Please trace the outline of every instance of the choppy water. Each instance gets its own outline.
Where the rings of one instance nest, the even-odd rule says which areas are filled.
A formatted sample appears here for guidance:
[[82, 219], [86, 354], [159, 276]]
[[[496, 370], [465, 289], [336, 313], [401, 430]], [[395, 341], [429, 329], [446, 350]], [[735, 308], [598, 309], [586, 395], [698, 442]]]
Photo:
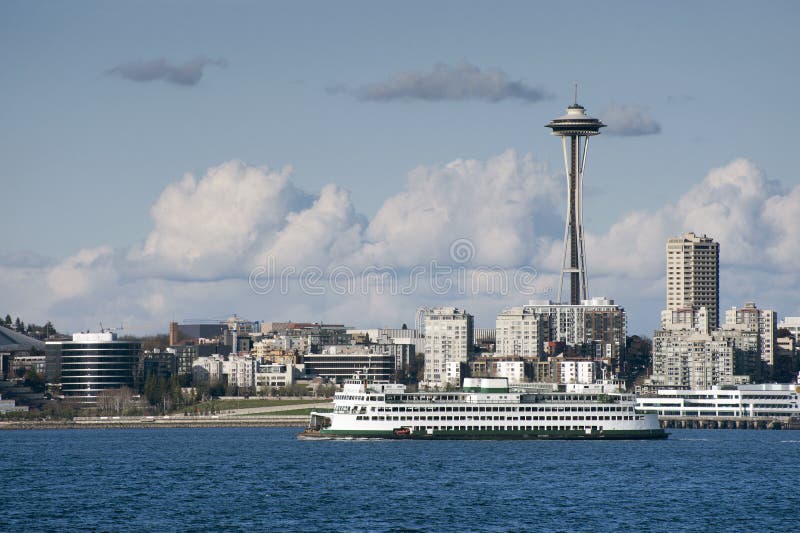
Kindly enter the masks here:
[[296, 441], [296, 429], [228, 429], [178, 429], [39, 431], [0, 432], [0, 531], [390, 531], [788, 531], [800, 529], [800, 431], [674, 430], [667, 441], [435, 441]]

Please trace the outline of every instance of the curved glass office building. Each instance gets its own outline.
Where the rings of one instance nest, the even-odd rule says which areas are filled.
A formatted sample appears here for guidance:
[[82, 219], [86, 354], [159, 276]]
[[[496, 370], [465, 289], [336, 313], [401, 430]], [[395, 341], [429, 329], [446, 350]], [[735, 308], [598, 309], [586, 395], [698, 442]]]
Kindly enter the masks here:
[[103, 333], [82, 333], [73, 335], [73, 340], [47, 344], [49, 351], [55, 351], [60, 362], [62, 392], [67, 399], [71, 399], [84, 407], [95, 407], [98, 393], [103, 390], [120, 388], [124, 386], [134, 387], [134, 375], [141, 353], [141, 343], [116, 339], [116, 334], [109, 332]]

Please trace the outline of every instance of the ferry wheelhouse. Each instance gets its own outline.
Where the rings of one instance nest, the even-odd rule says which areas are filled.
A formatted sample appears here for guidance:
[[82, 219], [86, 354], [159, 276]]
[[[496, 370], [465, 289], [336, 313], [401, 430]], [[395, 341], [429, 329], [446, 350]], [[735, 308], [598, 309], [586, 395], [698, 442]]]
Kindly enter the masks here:
[[660, 427], [657, 415], [637, 412], [635, 395], [622, 392], [618, 382], [604, 381], [593, 384], [568, 385], [562, 390], [554, 390], [551, 384], [538, 384], [509, 388], [506, 378], [466, 378], [462, 390], [454, 392], [406, 392], [405, 385], [354, 379], [346, 381], [342, 391], [335, 394], [333, 413], [311, 412], [308, 430], [300, 435], [312, 437], [347, 438], [486, 439], [649, 439], [664, 438], [668, 435]]

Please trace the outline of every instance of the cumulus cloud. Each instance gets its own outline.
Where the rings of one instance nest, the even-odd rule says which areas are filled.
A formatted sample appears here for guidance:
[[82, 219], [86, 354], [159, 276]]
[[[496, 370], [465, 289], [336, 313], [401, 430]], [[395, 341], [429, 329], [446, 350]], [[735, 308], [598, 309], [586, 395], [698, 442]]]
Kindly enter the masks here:
[[113, 265], [113, 248], [104, 246], [90, 249], [84, 249], [64, 260], [50, 270], [47, 275], [48, 286], [57, 299], [65, 299], [85, 295], [101, 280], [115, 279], [116, 275]]
[[442, 63], [436, 64], [431, 71], [406, 71], [395, 74], [384, 81], [353, 87], [341, 84], [329, 86], [327, 91], [333, 94], [344, 93], [350, 94], [363, 101], [384, 102], [400, 100], [447, 101], [479, 100], [493, 102], [512, 99], [534, 102], [549, 98], [549, 94], [540, 87], [531, 85], [521, 80], [513, 80], [503, 71], [497, 68], [482, 69], [468, 62], [463, 61], [453, 66]]
[[690, 231], [711, 236], [721, 244], [721, 263], [725, 266], [769, 272], [793, 271], [800, 258], [800, 249], [787, 243], [795, 242], [800, 235], [796, 222], [800, 207], [800, 185], [788, 191], [777, 181], [767, 179], [763, 172], [750, 161], [740, 158], [722, 167], [712, 169], [703, 180], [694, 186], [676, 201], [652, 212], [640, 211], [628, 213], [604, 234], [589, 234], [587, 246], [590, 257], [589, 266], [601, 274], [621, 273], [627, 276], [656, 279], [664, 275], [664, 248], [667, 237]]
[[184, 86], [194, 86], [198, 84], [204, 75], [204, 71], [207, 66], [216, 66], [223, 67], [227, 66], [227, 60], [221, 58], [217, 59], [211, 59], [204, 56], [199, 56], [180, 64], [174, 64], [167, 59], [161, 58], [143, 61], [135, 61], [120, 64], [108, 70], [107, 74], [120, 77], [127, 80], [137, 82], [165, 81], [172, 84]]
[[335, 185], [327, 185], [321, 191], [318, 197], [310, 207], [302, 211], [289, 213], [286, 218], [286, 224], [275, 236], [274, 241], [264, 255], [276, 259], [276, 265], [316, 265], [326, 269], [333, 264], [347, 264], [352, 254], [357, 252], [362, 245], [362, 233], [366, 218], [356, 213], [349, 192]]
[[243, 276], [252, 267], [253, 257], [270, 246], [276, 235], [286, 224], [289, 214], [305, 209], [313, 204], [314, 196], [299, 189], [289, 180], [292, 170], [289, 166], [277, 171], [264, 167], [254, 167], [239, 161], [231, 161], [210, 169], [199, 180], [189, 173], [179, 181], [167, 186], [151, 209], [154, 226], [141, 247], [132, 249], [129, 257], [137, 267], [147, 272], [189, 279], [218, 279], [222, 277]]
[[628, 105], [612, 104], [602, 115], [602, 121], [608, 126], [603, 132], [611, 135], [624, 136], [639, 136], [657, 134], [661, 132], [661, 126], [650, 114], [646, 108], [636, 105]]
[[562, 180], [528, 155], [520, 157], [512, 149], [485, 162], [474, 160], [456, 160], [444, 166], [418, 167], [410, 173], [406, 190], [386, 200], [369, 224], [361, 258], [367, 262], [382, 262], [386, 264], [405, 265], [424, 263], [432, 259], [449, 260], [450, 244], [458, 238], [469, 238], [475, 246], [474, 264], [518, 265], [531, 262], [540, 251], [537, 236], [550, 234], [560, 226]]
[[[151, 209], [153, 228], [141, 243], [118, 251], [105, 246], [82, 250], [61, 261], [18, 259], [0, 261], [0, 289], [7, 312], [76, 329], [92, 327], [100, 320], [109, 323], [123, 322], [134, 331], [163, 331], [172, 317], [211, 316], [234, 312], [256, 319], [329, 320], [370, 327], [412, 322], [417, 305], [459, 305], [476, 314], [478, 324], [489, 326], [502, 307], [521, 304], [533, 297], [553, 297], [557, 287], [563, 225], [564, 193], [563, 176], [553, 173], [531, 156], [508, 151], [485, 161], [460, 159], [444, 165], [421, 166], [411, 171], [402, 191], [388, 198], [370, 219], [358, 213], [347, 191], [331, 184], [316, 192], [306, 192], [292, 184], [290, 167], [276, 170], [233, 161], [211, 168], [200, 177], [187, 175], [166, 187]], [[777, 309], [788, 298], [800, 297], [795, 266], [800, 259], [798, 214], [800, 210], [800, 186], [789, 189], [768, 177], [750, 161], [741, 159], [712, 170], [684, 195], [657, 210], [626, 212], [608, 231], [587, 233], [587, 258], [592, 294], [610, 296], [627, 307], [631, 316], [632, 332], [645, 332], [657, 324], [664, 293], [664, 244], [667, 237], [689, 231], [709, 234], [721, 244], [723, 306], [728, 294], [738, 305], [746, 298]], [[248, 273], [271, 256], [278, 267], [317, 267], [326, 272], [341, 265], [357, 273], [369, 265], [394, 267], [402, 275], [435, 259], [440, 265], [467, 267], [467, 283], [479, 268], [490, 265], [510, 274], [526, 265], [537, 268], [536, 295], [508, 291], [505, 295], [467, 292], [440, 294], [423, 285], [407, 296], [369, 291], [370, 279], [357, 278], [358, 292], [342, 296], [329, 291], [319, 296], [301, 292], [295, 283], [289, 289], [259, 295], [248, 286]], [[452, 255], [452, 243], [467, 240], [472, 248], [463, 264]]]

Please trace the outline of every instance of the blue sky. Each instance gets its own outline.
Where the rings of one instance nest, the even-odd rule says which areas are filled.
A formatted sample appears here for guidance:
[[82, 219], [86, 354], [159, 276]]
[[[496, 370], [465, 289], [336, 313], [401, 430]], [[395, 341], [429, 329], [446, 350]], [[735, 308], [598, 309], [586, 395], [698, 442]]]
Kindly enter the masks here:
[[[579, 81], [579, 101], [595, 116], [629, 105], [658, 125], [660, 133], [621, 136], [603, 135], [590, 146], [585, 211], [587, 230], [602, 235], [634, 209], [652, 213], [675, 203], [714, 169], [744, 157], [768, 180], [778, 180], [787, 195], [800, 181], [794, 166], [795, 89], [798, 85], [795, 32], [799, 20], [796, 2], [536, 3], [407, 2], [398, 4], [306, 2], [6, 2], [0, 4], [0, 179], [7, 227], [1, 242], [5, 255], [32, 252], [42, 268], [50, 268], [86, 249], [109, 247], [116, 253], [115, 266], [158, 227], [150, 212], [166, 188], [191, 172], [199, 179], [210, 169], [236, 158], [254, 166], [293, 167], [292, 184], [314, 196], [328, 183], [350, 192], [352, 208], [369, 223], [388, 200], [408, 189], [407, 173], [420, 166], [441, 169], [456, 159], [489, 160], [511, 149], [521, 156], [529, 153], [553, 174], [561, 172], [560, 148], [543, 125], [570, 103], [572, 82]], [[438, 64], [500, 70], [509, 80], [545, 90], [552, 97], [532, 102], [520, 98], [362, 101], [357, 90], [409, 72], [425, 75]], [[227, 63], [206, 65], [196, 85], [130, 81], [112, 68], [160, 59], [178, 66], [201, 56]], [[76, 329], [94, 325], [65, 299], [31, 306], [20, 293], [8, 291], [11, 310], [34, 321], [59, 320]], [[167, 313], [180, 317], [199, 304], [181, 302], [182, 287], [163, 290], [168, 305], [149, 315], [111, 307], [103, 312], [130, 320], [143, 330], [156, 328]], [[658, 290], [648, 285], [646, 298], [626, 294], [633, 332], [646, 332], [657, 324]], [[242, 307], [256, 318], [275, 318], [258, 303], [243, 304], [235, 299], [202, 309], [211, 317]], [[757, 285], [751, 298], [788, 314], [800, 312], [795, 301], [764, 301]], [[480, 323], [485, 324], [514, 298], [485, 305]], [[297, 306], [334, 319], [335, 300], [325, 312], [312, 302]], [[114, 277], [126, 287], [161, 275]], [[90, 292], [95, 299], [116, 288], [113, 284]], [[787, 286], [798, 280], [776, 266]], [[172, 272], [163, 278], [193, 277], [191, 272]], [[641, 253], [664, 253], [663, 242]], [[590, 274], [597, 250], [587, 249]], [[236, 209], [220, 196], [219, 209]], [[762, 289], [781, 294], [778, 282]], [[333, 86], [348, 86], [350, 91], [329, 91]]]

